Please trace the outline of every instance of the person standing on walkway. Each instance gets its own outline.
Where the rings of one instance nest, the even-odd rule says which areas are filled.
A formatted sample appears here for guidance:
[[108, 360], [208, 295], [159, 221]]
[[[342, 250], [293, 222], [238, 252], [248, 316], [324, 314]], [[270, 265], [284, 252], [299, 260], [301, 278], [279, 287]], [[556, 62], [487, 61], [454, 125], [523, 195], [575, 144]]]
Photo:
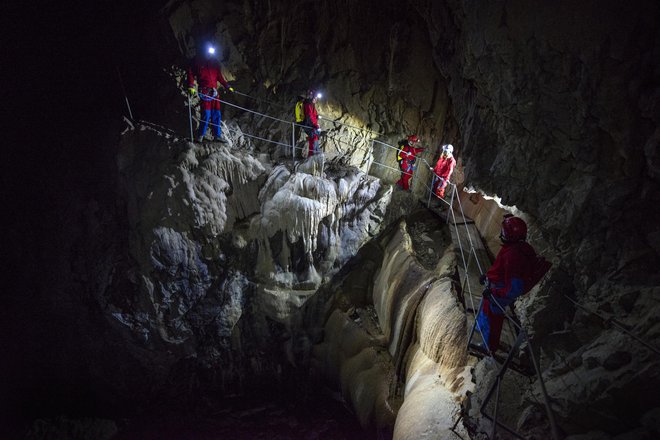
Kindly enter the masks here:
[[406, 138], [398, 142], [399, 151], [398, 149], [397, 159], [401, 172], [401, 178], [395, 183], [405, 191], [410, 190], [410, 181], [412, 178], [414, 169], [415, 169], [416, 156], [426, 149], [418, 147], [419, 139], [416, 135], [411, 135]]
[[[227, 142], [222, 137], [221, 125], [222, 117], [218, 95], [218, 82], [222, 85], [224, 89], [234, 92], [234, 90], [225, 79], [222, 73], [215, 47], [209, 45], [203, 57], [197, 57], [188, 69], [188, 81], [189, 91], [191, 95], [198, 93], [200, 98], [201, 116], [197, 138], [197, 142], [202, 142], [206, 133], [210, 121], [215, 139], [221, 142]], [[198, 85], [195, 89], [195, 79]]]
[[303, 125], [308, 138], [308, 157], [309, 157], [319, 152], [319, 141], [320, 129], [318, 121], [319, 117], [315, 105], [320, 95], [316, 90], [309, 90], [306, 98], [303, 103], [304, 120]]
[[437, 197], [444, 198], [445, 194], [445, 189], [456, 165], [456, 161], [453, 155], [453, 146], [450, 144], [446, 144], [442, 146], [442, 153], [436, 164], [435, 168], [428, 167], [434, 174], [433, 187], [432, 185], [433, 191]]
[[527, 225], [521, 218], [509, 215], [504, 218], [501, 229], [500, 238], [503, 244], [494, 262], [481, 281], [486, 285], [482, 306], [477, 319], [477, 324], [487, 343], [489, 350], [493, 353], [499, 348], [500, 338], [503, 322], [505, 318], [504, 310], [520, 296], [531, 288], [529, 284], [536, 259], [536, 251], [526, 242], [527, 230]]

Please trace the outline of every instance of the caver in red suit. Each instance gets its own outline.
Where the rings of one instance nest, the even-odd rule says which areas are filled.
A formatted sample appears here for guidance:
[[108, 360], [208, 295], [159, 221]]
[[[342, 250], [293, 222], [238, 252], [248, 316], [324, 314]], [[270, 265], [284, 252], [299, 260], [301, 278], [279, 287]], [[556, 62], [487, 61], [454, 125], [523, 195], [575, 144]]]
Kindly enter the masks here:
[[303, 103], [303, 109], [305, 117], [303, 124], [305, 127], [304, 129], [308, 137], [308, 157], [313, 155], [319, 152], [319, 140], [320, 128], [318, 122], [318, 113], [315, 105], [317, 101], [317, 95], [315, 90], [309, 92], [308, 96]]
[[397, 158], [401, 171], [401, 178], [395, 183], [405, 191], [410, 190], [410, 181], [413, 175], [413, 172], [415, 168], [416, 156], [425, 150], [422, 148], [415, 147], [419, 141], [417, 135], [411, 135], [406, 139], [398, 142], [399, 151]]
[[198, 134], [198, 140], [202, 141], [210, 121], [213, 128], [213, 133], [217, 139], [221, 139], [221, 124], [222, 117], [217, 87], [219, 82], [226, 89], [233, 92], [233, 88], [230, 87], [222, 74], [220, 63], [214, 55], [215, 51], [206, 54], [205, 58], [197, 58], [188, 69], [188, 83], [191, 93], [195, 93], [195, 79], [197, 80], [198, 86], [197, 91], [200, 97], [201, 117]]
[[[503, 311], [521, 295], [525, 292], [525, 282], [533, 268], [536, 252], [525, 240], [527, 232], [527, 227], [524, 221], [517, 217], [510, 216], [504, 219], [502, 226], [501, 237], [503, 244], [493, 264], [486, 274], [487, 285], [481, 310], [477, 318], [477, 324], [486, 341], [491, 352], [495, 352], [499, 347], [500, 338], [503, 322], [505, 318]], [[497, 301], [501, 308], [496, 305], [493, 300]]]
[[444, 198], [445, 193], [445, 189], [456, 165], [456, 161], [452, 154], [453, 150], [453, 146], [450, 144], [442, 146], [442, 153], [436, 165], [432, 170], [434, 173], [433, 190], [436, 195], [441, 198]]

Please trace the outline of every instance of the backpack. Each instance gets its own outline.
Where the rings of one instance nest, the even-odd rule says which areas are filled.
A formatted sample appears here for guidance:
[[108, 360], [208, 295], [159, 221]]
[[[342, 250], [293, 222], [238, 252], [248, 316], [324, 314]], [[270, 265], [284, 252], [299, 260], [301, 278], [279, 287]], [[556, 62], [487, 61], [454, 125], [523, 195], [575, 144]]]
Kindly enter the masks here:
[[403, 148], [406, 144], [405, 141], [400, 141], [399, 143], [398, 141], [397, 160], [397, 161], [400, 165], [403, 160], [402, 154], [403, 152]]
[[303, 123], [305, 119], [304, 108], [304, 101], [303, 97], [298, 97], [298, 101], [296, 102], [295, 109], [295, 119], [296, 123]]
[[531, 267], [529, 272], [524, 280], [524, 285], [523, 294], [528, 293], [535, 285], [539, 283], [552, 266], [552, 264], [548, 261], [541, 255], [535, 255], [533, 258]]

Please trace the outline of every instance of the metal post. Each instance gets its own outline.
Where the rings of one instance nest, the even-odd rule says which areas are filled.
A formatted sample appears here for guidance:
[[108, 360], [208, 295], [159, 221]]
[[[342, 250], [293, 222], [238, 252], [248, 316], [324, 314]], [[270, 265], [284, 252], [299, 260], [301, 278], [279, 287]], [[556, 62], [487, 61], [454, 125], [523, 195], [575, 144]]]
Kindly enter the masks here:
[[528, 339], [527, 341], [528, 345], [527, 347], [539, 381], [544, 399], [547, 414], [551, 425], [552, 435], [554, 440], [559, 440], [559, 435], [554, 414], [551, 409], [549, 397], [547, 393], [540, 369], [535, 357], [534, 352], [531, 345], [531, 341]]
[[116, 70], [118, 75], [121, 87], [124, 94], [128, 112], [131, 120], [134, 120], [129, 101], [127, 95], [120, 72], [118, 66], [116, 66]]
[[433, 192], [434, 184], [437, 178], [433, 172], [433, 177], [431, 186], [427, 202], [427, 208], [430, 208], [430, 203]]
[[[475, 330], [478, 324], [477, 321], [479, 314], [483, 305], [484, 299], [482, 295], [479, 305], [478, 309], [474, 312], [474, 318], [475, 316], [474, 322], [469, 335], [468, 342], [468, 346], [469, 346], [471, 342], [474, 335]], [[483, 341], [484, 344], [487, 348], [487, 341]], [[467, 275], [466, 273], [466, 277], [467, 279]]]
[[500, 394], [501, 378], [499, 375], [496, 380], [496, 398], [495, 403], [494, 414], [493, 416], [494, 422], [492, 426], [492, 429], [490, 438], [494, 440], [496, 439], [495, 434], [496, 436], [497, 421], [497, 417], [499, 402]]
[[[453, 186], [453, 191], [452, 191], [449, 205], [448, 209], [453, 212], [453, 202], [456, 191], [456, 186]], [[449, 218], [450, 216], [448, 214], [447, 219], [447, 223], [449, 223]], [[467, 226], [466, 224], [466, 228], [467, 230]], [[448, 183], [449, 185], [449, 182]]]
[[188, 105], [189, 119], [191, 142], [195, 142], [194, 141], [193, 129], [192, 120], [191, 103], [190, 94], [188, 94]]
[[499, 379], [503, 377], [513, 357], [514, 352], [518, 350], [523, 341], [527, 336], [525, 331], [522, 328], [508, 355], [501, 367], [496, 377], [498, 381], [492, 385], [480, 408], [480, 412], [487, 418], [503, 428], [510, 433], [519, 438], [524, 439], [520, 434], [503, 423], [497, 421], [497, 419], [492, 417], [486, 413], [486, 407], [490, 400], [499, 383]]

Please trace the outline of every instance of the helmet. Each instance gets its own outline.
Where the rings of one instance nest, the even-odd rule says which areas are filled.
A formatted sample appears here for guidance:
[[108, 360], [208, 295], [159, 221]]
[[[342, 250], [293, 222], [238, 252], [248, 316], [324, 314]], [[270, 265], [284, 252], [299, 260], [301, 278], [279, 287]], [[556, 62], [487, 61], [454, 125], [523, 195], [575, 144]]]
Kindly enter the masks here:
[[443, 153], [452, 154], [453, 152], [453, 145], [449, 144], [446, 144], [442, 146], [442, 149]]
[[517, 242], [526, 239], [527, 231], [527, 226], [524, 220], [518, 217], [513, 216], [505, 217], [502, 223], [502, 227], [500, 236], [503, 241], [508, 242]]
[[322, 93], [315, 89], [309, 89], [308, 92], [308, 97], [309, 99], [313, 99], [315, 98], [319, 99], [322, 97]]
[[411, 143], [415, 143], [419, 142], [419, 139], [417, 135], [409, 135], [407, 138], [408, 142]]

